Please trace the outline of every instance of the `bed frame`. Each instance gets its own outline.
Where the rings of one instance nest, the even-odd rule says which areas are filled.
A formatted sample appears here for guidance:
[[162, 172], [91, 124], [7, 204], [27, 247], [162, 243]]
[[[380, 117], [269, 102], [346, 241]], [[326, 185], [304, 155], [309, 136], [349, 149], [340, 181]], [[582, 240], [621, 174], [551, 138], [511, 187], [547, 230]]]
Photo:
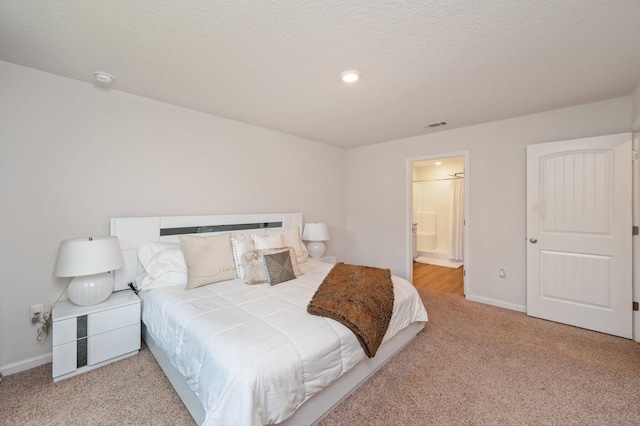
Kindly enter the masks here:
[[[302, 213], [277, 213], [273, 214], [252, 214], [160, 217], [111, 218], [111, 236], [118, 236], [126, 266], [114, 272], [115, 290], [127, 290], [129, 282], [135, 282], [135, 278], [142, 271], [136, 256], [138, 247], [144, 243], [153, 241], [162, 242], [179, 242], [178, 235], [191, 234], [212, 235], [223, 232], [246, 233], [263, 233], [265, 229], [285, 229], [296, 225], [303, 229]], [[280, 424], [289, 426], [315, 424], [380, 368], [384, 364], [412, 340], [424, 327], [424, 323], [414, 323], [380, 346], [374, 358], [366, 358], [349, 371], [320, 392], [303, 403], [290, 418]], [[172, 365], [165, 354], [146, 331], [143, 323], [142, 330], [142, 337], [195, 421], [200, 425], [205, 420], [205, 412], [198, 399], [179, 372]]]

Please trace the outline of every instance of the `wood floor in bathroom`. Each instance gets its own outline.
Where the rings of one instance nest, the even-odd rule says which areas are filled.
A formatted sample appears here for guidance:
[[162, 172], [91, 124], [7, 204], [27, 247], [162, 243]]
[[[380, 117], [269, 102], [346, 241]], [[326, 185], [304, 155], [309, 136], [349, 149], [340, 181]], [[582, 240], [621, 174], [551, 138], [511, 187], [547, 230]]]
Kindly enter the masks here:
[[464, 266], [456, 269], [437, 266], [414, 262], [413, 265], [413, 286], [420, 287], [442, 292], [464, 296], [464, 285], [463, 276]]

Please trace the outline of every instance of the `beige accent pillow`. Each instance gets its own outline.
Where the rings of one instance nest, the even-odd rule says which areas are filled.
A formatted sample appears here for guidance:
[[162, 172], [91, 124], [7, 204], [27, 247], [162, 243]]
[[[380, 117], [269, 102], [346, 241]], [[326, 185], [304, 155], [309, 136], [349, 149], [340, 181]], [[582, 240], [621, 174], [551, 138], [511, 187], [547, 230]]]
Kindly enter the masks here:
[[301, 239], [301, 235], [299, 226], [295, 226], [284, 230], [266, 230], [266, 235], [274, 235], [281, 234], [283, 246], [287, 246], [292, 247], [295, 251], [297, 263], [303, 263], [307, 261], [308, 253]]
[[273, 235], [269, 236], [263, 235], [252, 235], [251, 237], [253, 240], [256, 249], [261, 249], [280, 248], [284, 247], [283, 241], [281, 235]]
[[242, 265], [244, 280], [246, 284], [259, 284], [268, 282], [268, 278], [265, 270], [264, 255], [266, 255], [288, 251], [290, 256], [293, 270], [295, 276], [299, 276], [303, 274], [298, 265], [296, 260], [295, 251], [290, 247], [284, 247], [286, 248], [272, 249], [259, 249], [246, 252], [242, 255]]
[[227, 233], [226, 234], [202, 237], [192, 236], [180, 236], [181, 245], [187, 266], [188, 278], [186, 289], [192, 289], [201, 286], [221, 281], [233, 279], [237, 277], [232, 251], [231, 238], [231, 234]]

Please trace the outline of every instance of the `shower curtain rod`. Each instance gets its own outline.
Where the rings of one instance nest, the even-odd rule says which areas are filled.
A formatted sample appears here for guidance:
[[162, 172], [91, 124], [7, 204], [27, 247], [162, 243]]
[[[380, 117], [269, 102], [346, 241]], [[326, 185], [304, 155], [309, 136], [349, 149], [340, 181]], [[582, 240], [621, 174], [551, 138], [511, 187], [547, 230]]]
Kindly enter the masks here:
[[448, 178], [431, 179], [417, 180], [412, 181], [415, 183], [423, 182], [436, 181], [451, 180], [464, 179], [464, 172], [453, 173], [455, 174], [449, 176], [452, 176]]

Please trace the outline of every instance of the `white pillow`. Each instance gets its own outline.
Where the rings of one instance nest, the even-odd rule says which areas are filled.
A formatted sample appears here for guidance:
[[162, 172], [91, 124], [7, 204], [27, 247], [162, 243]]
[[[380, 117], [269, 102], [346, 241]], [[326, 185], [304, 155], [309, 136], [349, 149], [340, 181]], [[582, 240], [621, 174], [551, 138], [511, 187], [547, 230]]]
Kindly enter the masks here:
[[282, 242], [284, 246], [288, 246], [293, 248], [296, 253], [296, 259], [298, 263], [302, 263], [306, 262], [308, 255], [307, 250], [301, 239], [300, 229], [299, 226], [295, 226], [284, 230], [271, 230], [267, 229], [266, 233], [268, 236], [272, 235], [276, 235], [280, 234], [282, 238]]
[[256, 250], [276, 248], [283, 248], [283, 240], [280, 234], [275, 235], [266, 236], [258, 235], [252, 235], [251, 237], [253, 240]]
[[244, 279], [244, 270], [242, 267], [242, 254], [248, 251], [254, 250], [255, 248], [253, 239], [248, 235], [236, 234], [232, 236], [232, 245], [233, 253], [237, 276]]
[[202, 237], [187, 235], [179, 236], [187, 266], [188, 274], [186, 290], [221, 281], [233, 279], [237, 277], [233, 256], [231, 240], [231, 233], [224, 233], [226, 234]]
[[136, 284], [139, 289], [148, 289], [187, 283], [187, 267], [180, 244], [174, 243], [149, 242], [142, 245], [138, 248], [138, 259], [145, 271], [136, 278]]

